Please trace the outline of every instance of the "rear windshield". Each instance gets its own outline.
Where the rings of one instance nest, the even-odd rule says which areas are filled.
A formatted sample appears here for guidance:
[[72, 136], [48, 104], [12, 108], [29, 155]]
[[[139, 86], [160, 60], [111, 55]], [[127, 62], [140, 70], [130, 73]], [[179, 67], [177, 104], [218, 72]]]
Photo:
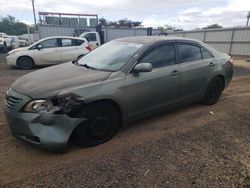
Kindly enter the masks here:
[[143, 44], [134, 43], [111, 41], [99, 47], [85, 56], [77, 62], [81, 65], [86, 65], [95, 69], [110, 71], [118, 71], [124, 65], [128, 62], [129, 59], [133, 57], [133, 56], [138, 50], [142, 45]]

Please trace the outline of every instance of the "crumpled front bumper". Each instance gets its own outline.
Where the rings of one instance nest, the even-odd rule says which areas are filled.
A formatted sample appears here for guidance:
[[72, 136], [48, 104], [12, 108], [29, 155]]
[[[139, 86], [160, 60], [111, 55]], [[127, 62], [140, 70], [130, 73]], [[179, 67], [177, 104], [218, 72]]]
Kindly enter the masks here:
[[[6, 117], [12, 135], [16, 137], [24, 140], [34, 144], [51, 151], [56, 151], [61, 152], [66, 151], [68, 141], [73, 131], [80, 123], [85, 120], [81, 118], [72, 118], [64, 114], [48, 114], [28, 113], [24, 113], [20, 111], [27, 102], [31, 100], [26, 96], [19, 94], [13, 90], [9, 91], [5, 101]], [[10, 105], [8, 105], [8, 96], [13, 96], [16, 98], [21, 99], [21, 102], [10, 108]]]

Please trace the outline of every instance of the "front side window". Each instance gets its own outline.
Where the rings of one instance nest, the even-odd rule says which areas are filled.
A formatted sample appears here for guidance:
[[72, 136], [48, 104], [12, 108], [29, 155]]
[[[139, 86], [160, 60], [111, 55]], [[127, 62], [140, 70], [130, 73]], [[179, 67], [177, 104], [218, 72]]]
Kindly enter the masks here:
[[155, 47], [153, 50], [152, 50], [146, 55], [143, 58], [140, 62], [141, 63], [151, 63], [153, 68], [156, 68], [165, 66], [172, 65], [176, 63], [175, 54], [175, 50], [174, 45], [170, 44], [166, 44]]
[[196, 61], [202, 59], [201, 51], [200, 47], [194, 45], [188, 44], [177, 44], [177, 46], [179, 53], [180, 62], [185, 62]]
[[58, 41], [55, 37], [55, 39], [50, 39], [43, 41], [38, 44], [39, 46], [39, 44], [42, 45], [43, 48], [51, 48], [58, 47]]
[[70, 39], [62, 39], [62, 46], [65, 47], [72, 46], [72, 40]]

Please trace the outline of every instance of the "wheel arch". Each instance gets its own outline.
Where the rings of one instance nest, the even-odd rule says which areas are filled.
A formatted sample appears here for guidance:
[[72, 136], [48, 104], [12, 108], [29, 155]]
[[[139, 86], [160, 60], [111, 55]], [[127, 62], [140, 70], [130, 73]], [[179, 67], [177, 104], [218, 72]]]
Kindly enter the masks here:
[[104, 98], [103, 99], [99, 99], [94, 101], [92, 101], [88, 103], [84, 102], [82, 106], [75, 111], [71, 113], [70, 114], [71, 117], [76, 117], [75, 113], [76, 114], [78, 114], [78, 112], [86, 108], [89, 108], [87, 107], [91, 105], [102, 104], [106, 104], [110, 105], [115, 108], [118, 112], [121, 123], [122, 122], [124, 118], [124, 111], [121, 106], [118, 102], [112, 99]]
[[16, 65], [19, 66], [18, 61], [21, 59], [19, 58], [25, 57], [30, 58], [32, 60], [33, 64], [34, 65], [35, 65], [35, 61], [34, 60], [31, 56], [27, 55], [21, 55], [23, 56], [19, 56], [16, 61]]
[[[79, 118], [79, 116], [78, 115], [81, 110], [86, 109], [87, 109], [89, 105], [103, 104], [107, 104], [110, 105], [116, 109], [117, 109], [119, 115], [120, 125], [121, 127], [122, 125], [124, 115], [123, 111], [120, 105], [115, 100], [109, 99], [100, 99], [95, 101], [87, 103], [83, 103], [82, 106], [75, 111], [69, 114], [68, 115], [73, 118]], [[67, 145], [70, 141], [71, 143], [74, 139], [77, 128], [81, 125], [79, 123], [72, 131], [70, 134], [69, 138], [67, 142]]]
[[86, 55], [84, 54], [80, 54], [79, 56], [78, 54], [77, 60]]

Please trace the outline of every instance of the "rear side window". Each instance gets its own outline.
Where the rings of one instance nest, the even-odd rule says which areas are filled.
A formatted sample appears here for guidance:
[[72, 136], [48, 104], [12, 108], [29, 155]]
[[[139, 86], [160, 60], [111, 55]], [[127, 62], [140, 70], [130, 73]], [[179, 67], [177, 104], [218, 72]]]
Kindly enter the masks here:
[[74, 46], [78, 46], [82, 45], [85, 41], [84, 40], [76, 39], [72, 39], [73, 44]]
[[72, 46], [72, 40], [70, 39], [64, 39], [66, 38], [62, 39], [62, 45], [63, 47]]
[[202, 56], [200, 47], [194, 45], [188, 44], [177, 44], [178, 49], [179, 53], [180, 62], [187, 62], [194, 61], [202, 59]]
[[172, 65], [176, 63], [175, 58], [175, 50], [174, 45], [169, 44], [165, 44], [156, 47], [143, 57], [140, 63], [151, 63], [154, 69], [155, 68], [161, 67], [165, 66]]
[[201, 49], [202, 51], [202, 55], [203, 59], [206, 59], [213, 58], [213, 56], [207, 49], [203, 48]]

